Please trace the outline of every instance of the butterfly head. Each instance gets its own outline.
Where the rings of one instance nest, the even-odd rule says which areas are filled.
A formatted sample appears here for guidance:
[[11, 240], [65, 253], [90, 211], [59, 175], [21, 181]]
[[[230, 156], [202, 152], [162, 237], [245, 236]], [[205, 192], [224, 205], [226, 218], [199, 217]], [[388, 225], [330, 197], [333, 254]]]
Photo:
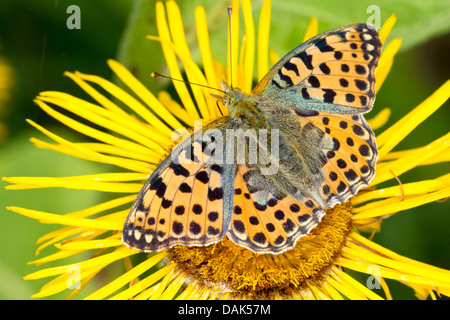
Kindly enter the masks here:
[[259, 110], [257, 107], [257, 102], [254, 96], [247, 94], [243, 93], [239, 88], [234, 88], [229, 86], [222, 80], [222, 89], [225, 95], [211, 94], [216, 98], [221, 101], [227, 107], [232, 118], [242, 118], [246, 114], [253, 114]]

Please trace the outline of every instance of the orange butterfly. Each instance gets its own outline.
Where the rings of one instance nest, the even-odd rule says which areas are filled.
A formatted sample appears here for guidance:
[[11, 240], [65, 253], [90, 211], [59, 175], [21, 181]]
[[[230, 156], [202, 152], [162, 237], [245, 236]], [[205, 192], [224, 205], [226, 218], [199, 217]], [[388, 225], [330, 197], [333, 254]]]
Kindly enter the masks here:
[[[378, 153], [374, 135], [362, 114], [370, 111], [374, 102], [375, 90], [374, 72], [380, 56], [381, 44], [376, 29], [366, 24], [356, 24], [326, 32], [311, 39], [290, 52], [277, 63], [258, 84], [251, 94], [245, 94], [236, 88], [229, 88], [223, 84], [225, 94], [222, 98], [231, 115], [217, 119], [179, 144], [154, 172], [145, 184], [134, 203], [124, 225], [122, 239], [127, 246], [145, 251], [157, 251], [177, 245], [204, 246], [218, 242], [226, 235], [234, 242], [257, 253], [279, 254], [294, 247], [299, 238], [308, 234], [320, 221], [327, 209], [344, 202], [373, 180]], [[253, 158], [254, 150], [263, 151], [272, 156]], [[270, 174], [264, 172], [275, 163], [276, 171]], [[267, 132], [264, 142], [262, 132]]]

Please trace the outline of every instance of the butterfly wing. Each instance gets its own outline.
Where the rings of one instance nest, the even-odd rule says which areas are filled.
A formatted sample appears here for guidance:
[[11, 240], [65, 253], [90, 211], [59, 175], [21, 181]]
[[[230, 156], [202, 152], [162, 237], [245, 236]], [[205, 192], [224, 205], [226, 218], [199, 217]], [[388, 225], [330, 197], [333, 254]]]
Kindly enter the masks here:
[[279, 254], [294, 247], [299, 238], [308, 234], [321, 220], [327, 209], [346, 202], [351, 196], [356, 195], [360, 188], [368, 185], [375, 175], [375, 167], [378, 154], [374, 134], [362, 115], [336, 114], [315, 111], [306, 113], [296, 109], [283, 113], [283, 118], [272, 118], [272, 125], [280, 130], [279, 164], [278, 171], [274, 176], [262, 175], [260, 168], [256, 165], [237, 164], [236, 174], [234, 182], [234, 199], [229, 229], [227, 235], [235, 243], [259, 253]]
[[259, 106], [268, 117], [272, 128], [279, 128], [283, 144], [280, 148], [280, 166], [276, 181], [287, 181], [293, 192], [281, 192], [263, 177], [257, 168], [238, 165], [235, 181], [235, 192], [232, 217], [227, 235], [233, 241], [258, 253], [281, 253], [293, 247], [299, 238], [309, 233], [320, 221], [326, 209], [345, 202], [362, 187], [368, 185], [373, 178], [378, 154], [374, 134], [361, 114], [372, 109], [375, 93], [375, 83], [374, 72], [380, 56], [381, 45], [376, 29], [364, 24], [358, 24], [332, 30], [315, 37], [290, 52], [275, 65], [254, 89], [253, 94], [261, 98]]
[[309, 40], [290, 52], [277, 63], [272, 68], [253, 90], [253, 94], [262, 96], [269, 99], [273, 108], [300, 109], [352, 114], [371, 111], [375, 96], [375, 79], [374, 74], [380, 55], [381, 43], [376, 29], [366, 24], [355, 24], [325, 32]]
[[317, 139], [309, 149], [315, 149], [316, 154], [315, 159], [311, 164], [319, 174], [314, 175], [314, 179], [320, 183], [318, 190], [320, 196], [325, 202], [326, 209], [337, 204], [345, 203], [350, 197], [356, 195], [360, 188], [368, 185], [374, 177], [378, 152], [374, 133], [362, 115], [336, 114], [321, 112], [305, 113], [298, 110], [289, 110], [292, 114], [297, 116], [297, 120], [302, 128], [303, 137], [298, 138], [294, 135], [290, 135], [298, 145], [304, 145], [306, 140]]
[[[129, 247], [144, 251], [157, 251], [177, 245], [204, 246], [220, 241], [228, 230], [233, 193], [234, 164], [218, 164], [213, 160], [214, 150], [211, 137], [207, 132], [203, 134], [197, 132], [179, 144], [154, 172], [145, 184], [134, 202], [124, 225], [122, 237], [123, 242]], [[212, 132], [221, 134], [220, 130]]]
[[271, 184], [267, 177], [263, 176], [257, 167], [251, 167], [244, 165], [238, 165], [234, 185], [234, 201], [230, 225], [227, 235], [232, 241], [257, 253], [264, 253], [279, 254], [294, 247], [299, 238], [306, 235], [319, 223], [325, 212], [317, 202], [305, 196], [299, 195], [295, 198], [279, 190]]
[[310, 170], [305, 176], [312, 177], [315, 182], [313, 195], [319, 194], [324, 201], [322, 205], [326, 208], [344, 202], [362, 187], [368, 185], [375, 175], [375, 168], [378, 152], [374, 135], [362, 114], [369, 111], [372, 107], [375, 95], [375, 71], [380, 55], [381, 43], [376, 29], [366, 24], [356, 24], [325, 32], [311, 39], [290, 52], [276, 64], [255, 88], [253, 93], [262, 97], [259, 105], [267, 114], [272, 127], [287, 128], [283, 134], [292, 144], [297, 146], [297, 155]]

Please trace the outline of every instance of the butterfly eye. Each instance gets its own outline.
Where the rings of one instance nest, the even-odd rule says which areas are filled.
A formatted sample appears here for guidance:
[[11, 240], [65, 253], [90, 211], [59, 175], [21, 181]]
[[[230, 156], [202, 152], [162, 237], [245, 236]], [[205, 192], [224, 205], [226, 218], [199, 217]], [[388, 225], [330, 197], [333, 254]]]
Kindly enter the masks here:
[[224, 103], [226, 107], [231, 107], [232, 103], [232, 101], [231, 97], [228, 96], [224, 98]]

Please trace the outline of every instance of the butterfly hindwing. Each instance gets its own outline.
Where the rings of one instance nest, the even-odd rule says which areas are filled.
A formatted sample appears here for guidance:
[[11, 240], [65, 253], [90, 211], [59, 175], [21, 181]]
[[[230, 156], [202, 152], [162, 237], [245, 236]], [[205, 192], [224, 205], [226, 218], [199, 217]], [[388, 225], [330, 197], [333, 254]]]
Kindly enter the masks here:
[[209, 141], [205, 141], [206, 134], [198, 136], [195, 134], [175, 147], [170, 156], [166, 158], [147, 181], [133, 204], [124, 226], [122, 239], [127, 246], [144, 251], [157, 251], [177, 245], [205, 246], [221, 240], [225, 234], [229, 224], [229, 215], [223, 214], [230, 211], [233, 193], [233, 185], [234, 165], [220, 165], [211, 160], [211, 153], [206, 152]]
[[[325, 163], [316, 161], [318, 169], [321, 175], [314, 178], [322, 183], [321, 184], [318, 191], [326, 203], [327, 207], [332, 207], [336, 204], [343, 203], [350, 197], [356, 194], [360, 188], [368, 185], [375, 175], [375, 169], [378, 153], [374, 134], [362, 115], [333, 114], [324, 112], [314, 112], [302, 113], [297, 110], [291, 110], [292, 114], [297, 115], [301, 128], [312, 127], [317, 131], [321, 133], [322, 138], [318, 146], [317, 154], [313, 159], [325, 159]], [[304, 144], [304, 141], [297, 141], [298, 146]]]
[[252, 181], [265, 181], [257, 167], [251, 168], [245, 165], [237, 165], [234, 187], [234, 199], [230, 225], [227, 235], [232, 241], [257, 253], [266, 253], [279, 254], [294, 247], [299, 238], [306, 235], [319, 223], [325, 212], [315, 201], [307, 198], [296, 199], [273, 188], [267, 188], [252, 184]]
[[379, 60], [381, 45], [376, 29], [366, 24], [356, 24], [325, 32], [311, 39], [290, 52], [275, 65], [253, 90], [253, 94], [261, 95], [270, 98], [272, 106], [278, 108], [298, 108], [339, 113], [364, 113], [369, 111], [372, 107], [375, 95], [375, 81], [374, 72]]

